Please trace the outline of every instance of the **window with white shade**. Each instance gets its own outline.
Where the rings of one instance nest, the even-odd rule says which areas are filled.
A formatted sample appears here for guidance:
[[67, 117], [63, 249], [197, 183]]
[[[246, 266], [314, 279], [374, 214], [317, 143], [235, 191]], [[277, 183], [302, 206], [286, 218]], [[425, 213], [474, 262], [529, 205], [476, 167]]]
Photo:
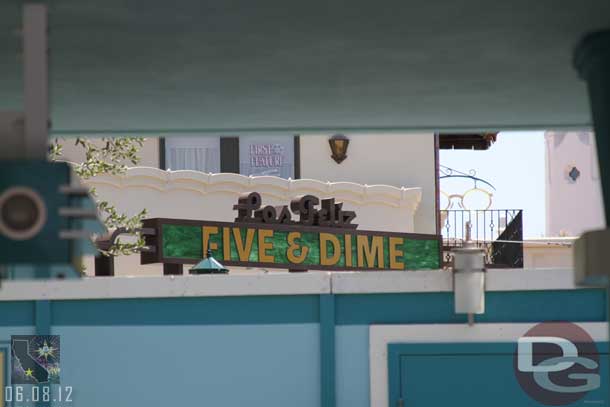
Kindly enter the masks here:
[[170, 137], [165, 140], [165, 165], [166, 169], [177, 170], [190, 170], [215, 173], [220, 172], [220, 137]]
[[266, 175], [287, 178], [299, 178], [300, 171], [298, 154], [299, 136], [290, 137], [282, 136], [194, 136], [192, 137], [176, 137], [162, 138], [160, 142], [161, 153], [160, 160], [160, 167], [169, 170], [191, 170], [212, 173], [236, 173], [248, 176], [262, 176]]

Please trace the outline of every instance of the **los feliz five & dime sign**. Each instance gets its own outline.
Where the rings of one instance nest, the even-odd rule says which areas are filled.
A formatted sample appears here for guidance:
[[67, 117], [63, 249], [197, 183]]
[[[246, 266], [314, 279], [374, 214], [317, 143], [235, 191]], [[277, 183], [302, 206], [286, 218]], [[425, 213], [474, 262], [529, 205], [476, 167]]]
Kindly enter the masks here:
[[215, 258], [227, 266], [282, 268], [294, 270], [408, 270], [441, 268], [440, 236], [436, 235], [357, 230], [357, 224], [352, 223], [357, 215], [352, 211], [347, 211], [333, 199], [320, 199], [309, 194], [295, 199], [287, 206], [262, 206], [262, 199], [258, 193], [254, 192], [240, 197], [234, 208], [239, 213], [234, 222], [219, 222], [157, 218], [144, 220], [143, 227], [154, 232], [145, 236], [146, 243], [152, 250], [141, 253], [141, 263], [195, 264], [204, 258], [209, 248]]

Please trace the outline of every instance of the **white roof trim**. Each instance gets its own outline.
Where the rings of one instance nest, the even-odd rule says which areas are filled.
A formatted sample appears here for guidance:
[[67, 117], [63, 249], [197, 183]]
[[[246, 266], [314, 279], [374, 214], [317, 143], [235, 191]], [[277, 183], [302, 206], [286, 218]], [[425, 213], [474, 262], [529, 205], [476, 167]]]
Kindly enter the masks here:
[[278, 273], [273, 275], [199, 275], [144, 277], [94, 277], [70, 280], [55, 280], [33, 281], [20, 280], [4, 281], [0, 289], [0, 301], [25, 300], [50, 300], [143, 298], [236, 296], [247, 295], [285, 295], [326, 294], [330, 293], [330, 276], [326, 273], [314, 273], [282, 274]]
[[[220, 275], [137, 277], [89, 277], [76, 280], [16, 280], [4, 281], [0, 289], [0, 301], [31, 300], [46, 300], [133, 298], [193, 297], [220, 296], [281, 295], [387, 293], [438, 292], [452, 292], [452, 273], [447, 271], [431, 270], [429, 271], [390, 272], [384, 271], [352, 272], [275, 273], [251, 275], [240, 274], [230, 275]], [[572, 269], [546, 269], [530, 270], [514, 269], [512, 270], [491, 270], [487, 272], [486, 291], [561, 290], [576, 289]]]
[[[423, 271], [403, 272], [399, 271], [361, 272], [338, 272], [332, 274], [332, 291], [336, 294], [377, 293], [422, 292], [449, 292], [453, 290], [453, 280], [451, 272], [434, 270], [435, 271]], [[580, 288], [574, 284], [574, 275], [572, 269], [489, 269], [486, 275], [486, 291], [556, 290], [563, 290]]]

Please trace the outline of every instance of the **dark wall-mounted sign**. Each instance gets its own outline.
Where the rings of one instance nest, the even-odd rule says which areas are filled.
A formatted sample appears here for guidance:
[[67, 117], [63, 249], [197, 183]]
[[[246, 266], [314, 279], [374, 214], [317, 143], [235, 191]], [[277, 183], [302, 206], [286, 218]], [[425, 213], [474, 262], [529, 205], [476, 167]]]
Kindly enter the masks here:
[[440, 268], [441, 239], [436, 235], [366, 231], [357, 231], [351, 222], [355, 215], [352, 211], [343, 211], [340, 203], [335, 203], [333, 199], [319, 201], [316, 197], [307, 196], [294, 200], [289, 207], [299, 217], [294, 221], [287, 207], [263, 207], [259, 194], [254, 193], [242, 197], [234, 208], [239, 211], [235, 223], [154, 218], [144, 221], [144, 228], [154, 228], [156, 234], [145, 236], [147, 245], [155, 247], [154, 251], [140, 254], [142, 264], [158, 263], [194, 264], [203, 258], [208, 249], [212, 250], [214, 257], [226, 266], [281, 268], [296, 270], [407, 270]]

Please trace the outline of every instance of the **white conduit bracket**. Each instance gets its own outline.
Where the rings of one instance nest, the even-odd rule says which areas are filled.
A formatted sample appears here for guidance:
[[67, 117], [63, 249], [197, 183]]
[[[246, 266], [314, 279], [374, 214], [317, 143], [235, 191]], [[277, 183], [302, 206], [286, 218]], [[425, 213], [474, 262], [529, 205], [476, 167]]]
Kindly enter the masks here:
[[479, 248], [470, 238], [470, 232], [471, 226], [469, 221], [466, 226], [466, 241], [463, 247], [457, 248], [452, 251], [454, 255], [453, 273], [454, 293], [454, 308], [456, 314], [467, 314], [469, 326], [474, 324], [474, 314], [481, 314], [485, 312], [485, 257], [484, 250]]

